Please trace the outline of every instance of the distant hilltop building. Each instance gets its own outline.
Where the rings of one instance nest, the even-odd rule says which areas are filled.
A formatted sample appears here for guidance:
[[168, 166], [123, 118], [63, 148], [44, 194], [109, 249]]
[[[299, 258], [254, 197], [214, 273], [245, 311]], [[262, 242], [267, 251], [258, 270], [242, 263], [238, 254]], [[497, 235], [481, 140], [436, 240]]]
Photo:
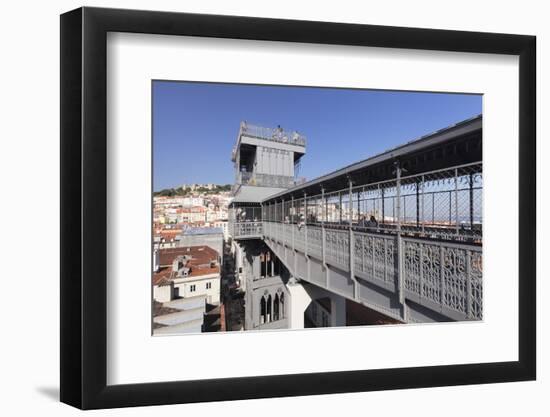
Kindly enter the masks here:
[[189, 189], [192, 191], [203, 188], [204, 189], [211, 190], [216, 189], [217, 185], [212, 183], [204, 184], [200, 184], [195, 183], [191, 184], [183, 184], [181, 185], [182, 189]]

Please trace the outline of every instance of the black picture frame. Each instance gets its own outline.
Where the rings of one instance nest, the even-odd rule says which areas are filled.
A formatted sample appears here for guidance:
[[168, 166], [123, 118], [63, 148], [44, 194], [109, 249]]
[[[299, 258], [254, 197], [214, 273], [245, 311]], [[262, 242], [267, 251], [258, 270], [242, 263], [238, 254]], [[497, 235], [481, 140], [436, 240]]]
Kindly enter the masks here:
[[[536, 136], [536, 38], [531, 36], [304, 21], [147, 11], [93, 8], [84, 7], [61, 15], [61, 310], [61, 401], [79, 408], [88, 409], [292, 396], [534, 380], [536, 376]], [[519, 55], [519, 313], [519, 361], [505, 362], [265, 376], [107, 386], [107, 287], [106, 283], [107, 203], [107, 96], [106, 49], [108, 32], [122, 32], [345, 45]]]

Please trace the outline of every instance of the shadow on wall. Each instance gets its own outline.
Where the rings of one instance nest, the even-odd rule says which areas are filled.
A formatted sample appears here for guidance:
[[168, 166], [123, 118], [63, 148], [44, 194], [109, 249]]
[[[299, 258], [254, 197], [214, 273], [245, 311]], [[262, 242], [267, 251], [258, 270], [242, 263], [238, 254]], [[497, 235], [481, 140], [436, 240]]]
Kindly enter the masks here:
[[60, 398], [60, 392], [59, 387], [55, 386], [50, 386], [48, 387], [36, 387], [36, 391], [51, 400], [58, 402]]

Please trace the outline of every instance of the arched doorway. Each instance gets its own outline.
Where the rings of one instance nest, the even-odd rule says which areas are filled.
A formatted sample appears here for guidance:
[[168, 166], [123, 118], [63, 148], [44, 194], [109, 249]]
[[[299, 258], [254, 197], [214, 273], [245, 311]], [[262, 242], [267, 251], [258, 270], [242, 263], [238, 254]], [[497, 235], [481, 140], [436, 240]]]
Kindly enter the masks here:
[[266, 316], [267, 312], [266, 305], [266, 301], [265, 297], [261, 297], [260, 302], [260, 324], [264, 324], [266, 321]]
[[270, 294], [267, 299], [267, 306], [266, 322], [268, 322], [272, 321], [272, 298]]
[[273, 320], [276, 321], [280, 319], [279, 314], [279, 296], [280, 295], [276, 294], [274, 299], [273, 306]]

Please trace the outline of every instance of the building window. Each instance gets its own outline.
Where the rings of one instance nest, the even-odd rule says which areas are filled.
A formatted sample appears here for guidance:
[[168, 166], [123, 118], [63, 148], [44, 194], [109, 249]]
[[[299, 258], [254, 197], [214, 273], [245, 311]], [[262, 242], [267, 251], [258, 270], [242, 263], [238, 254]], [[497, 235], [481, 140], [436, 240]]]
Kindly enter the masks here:
[[273, 320], [275, 321], [279, 320], [279, 296], [280, 295], [276, 294], [274, 299], [273, 306]]
[[329, 327], [329, 323], [328, 316], [325, 312], [322, 312], [322, 327]]
[[273, 320], [272, 317], [272, 298], [270, 294], [267, 299], [267, 307], [266, 311], [267, 313], [267, 317], [266, 322], [270, 322]]
[[264, 324], [266, 321], [266, 301], [265, 297], [261, 297], [260, 302], [260, 324]]
[[211, 282], [207, 282], [206, 285], [206, 289], [211, 289], [212, 285], [211, 287]]
[[195, 292], [196, 288], [196, 286], [197, 285], [193, 284], [188, 288], [190, 288], [190, 292]]

